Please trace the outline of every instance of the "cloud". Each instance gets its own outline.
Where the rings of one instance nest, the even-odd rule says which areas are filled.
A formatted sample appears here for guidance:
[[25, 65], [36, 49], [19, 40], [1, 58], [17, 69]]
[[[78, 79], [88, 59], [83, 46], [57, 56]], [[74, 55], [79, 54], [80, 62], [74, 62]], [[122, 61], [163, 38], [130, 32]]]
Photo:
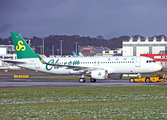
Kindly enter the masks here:
[[138, 1], [130, 0], [72, 0], [31, 0], [27, 1], [19, 0], [11, 1], [1, 0], [0, 9], [0, 18], [1, 16], [0, 25], [0, 33], [2, 33], [0, 37], [3, 37], [9, 34], [9, 32], [14, 31], [24, 33], [25, 36], [34, 36], [32, 35], [44, 36], [52, 34], [71, 35], [75, 35], [95, 37], [100, 35], [108, 37], [125, 35], [133, 35], [139, 32], [141, 35], [148, 36], [158, 34], [167, 34], [167, 26], [166, 22], [167, 18], [167, 8], [166, 6], [167, 2], [163, 0], [142, 0]]
[[0, 29], [0, 33], [1, 33], [7, 30], [12, 28], [14, 26], [10, 24], [5, 24], [1, 26]]

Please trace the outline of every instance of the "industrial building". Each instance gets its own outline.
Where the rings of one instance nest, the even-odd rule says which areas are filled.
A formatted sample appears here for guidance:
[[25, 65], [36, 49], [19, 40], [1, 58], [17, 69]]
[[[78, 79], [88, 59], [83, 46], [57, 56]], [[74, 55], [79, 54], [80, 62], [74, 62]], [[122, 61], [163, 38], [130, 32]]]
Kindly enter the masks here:
[[79, 51], [85, 56], [91, 56], [89, 55], [96, 56], [103, 56], [102, 52], [105, 51], [111, 50], [109, 48], [105, 47], [99, 47], [87, 46], [83, 46], [85, 47], [80, 47], [80, 50]]
[[85, 56], [91, 56], [89, 55], [96, 56], [122, 56], [122, 48], [114, 49], [116, 50], [111, 50], [107, 47], [96, 47], [90, 46], [87, 46], [83, 47], [80, 49], [81, 53]]
[[129, 41], [123, 41], [123, 45], [122, 43], [123, 49], [123, 56], [142, 56], [149, 57], [153, 59], [157, 62], [161, 64], [164, 67], [162, 68], [167, 68], [167, 40], [162, 36], [161, 35], [161, 39], [157, 39], [156, 37], [150, 38], [146, 37], [145, 39], [141, 39], [139, 36], [138, 39], [133, 39], [133, 37], [131, 37]]
[[167, 40], [165, 40], [165, 39], [162, 35], [161, 39], [157, 39], [156, 37], [150, 38], [146, 37], [145, 39], [141, 39], [139, 36], [138, 39], [133, 39], [133, 37], [131, 37], [129, 41], [123, 41], [123, 56], [140, 56], [140, 54], [159, 54], [163, 53], [167, 54]]
[[123, 52], [122, 48], [118, 48], [114, 50], [108, 50], [102, 51], [103, 56], [122, 56], [122, 50]]
[[[17, 57], [15, 53], [14, 45], [0, 45], [0, 59], [12, 59], [16, 59]], [[0, 60], [0, 69], [19, 69], [19, 67], [11, 65], [8, 63], [3, 62]]]

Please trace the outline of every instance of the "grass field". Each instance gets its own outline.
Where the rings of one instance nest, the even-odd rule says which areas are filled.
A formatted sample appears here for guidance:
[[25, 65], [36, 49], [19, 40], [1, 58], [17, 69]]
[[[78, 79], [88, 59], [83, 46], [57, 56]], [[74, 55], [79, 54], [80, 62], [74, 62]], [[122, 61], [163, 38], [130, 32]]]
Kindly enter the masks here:
[[163, 86], [156, 86], [152, 87], [93, 87], [61, 88], [0, 88], [0, 120], [7, 119], [13, 119], [11, 120], [20, 119], [78, 119], [115, 119], [119, 120], [124, 119], [128, 120], [131, 119], [148, 119], [153, 120], [158, 119], [167, 119], [167, 87]]

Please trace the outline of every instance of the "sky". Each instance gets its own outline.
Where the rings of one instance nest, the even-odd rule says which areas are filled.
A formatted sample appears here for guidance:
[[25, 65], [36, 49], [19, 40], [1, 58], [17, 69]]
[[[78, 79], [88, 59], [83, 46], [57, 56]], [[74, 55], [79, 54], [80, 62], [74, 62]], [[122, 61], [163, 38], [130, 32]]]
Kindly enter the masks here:
[[74, 35], [85, 36], [96, 37], [100, 35], [106, 39], [110, 39], [114, 37], [118, 37], [124, 35], [132, 36], [134, 35], [138, 35], [151, 37], [155, 35], [163, 35], [167, 36], [167, 0], [0, 0], [0, 37], [5, 38], [9, 37], [11, 32], [19, 32], [22, 36], [30, 38], [34, 36], [41, 37], [46, 37], [50, 35]]

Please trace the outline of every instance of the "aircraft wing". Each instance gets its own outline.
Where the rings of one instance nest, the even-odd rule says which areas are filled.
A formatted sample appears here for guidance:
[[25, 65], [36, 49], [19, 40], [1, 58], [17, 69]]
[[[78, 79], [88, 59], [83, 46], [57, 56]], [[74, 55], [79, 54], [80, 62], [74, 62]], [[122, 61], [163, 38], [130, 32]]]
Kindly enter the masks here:
[[[74, 71], [85, 70], [90, 70], [88, 71], [99, 69], [101, 68], [89, 67], [77, 66], [63, 65], [64, 67], [68, 67], [65, 69], [73, 69]], [[103, 69], [102, 67], [101, 69]]]

